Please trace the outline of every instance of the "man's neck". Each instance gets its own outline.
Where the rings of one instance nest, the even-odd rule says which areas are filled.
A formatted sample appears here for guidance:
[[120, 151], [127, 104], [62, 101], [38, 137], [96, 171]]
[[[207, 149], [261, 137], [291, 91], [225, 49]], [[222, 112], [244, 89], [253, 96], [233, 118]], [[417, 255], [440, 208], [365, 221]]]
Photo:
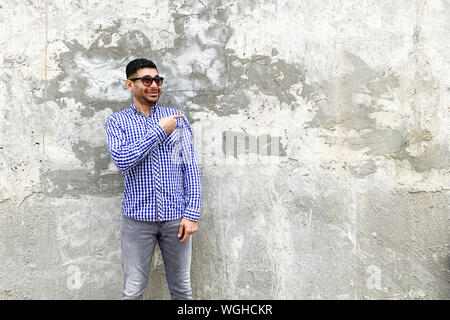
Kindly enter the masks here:
[[137, 101], [133, 100], [133, 103], [137, 109], [138, 110], [143, 114], [146, 116], [149, 116], [151, 112], [151, 108], [155, 106], [155, 103], [151, 104], [142, 104]]

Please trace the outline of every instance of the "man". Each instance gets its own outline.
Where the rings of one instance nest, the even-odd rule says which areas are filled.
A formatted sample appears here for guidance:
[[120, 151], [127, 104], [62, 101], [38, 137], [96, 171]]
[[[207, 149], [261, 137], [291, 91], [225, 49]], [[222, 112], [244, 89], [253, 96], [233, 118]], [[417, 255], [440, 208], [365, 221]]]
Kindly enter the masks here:
[[157, 67], [152, 61], [145, 59], [135, 59], [126, 66], [126, 85], [132, 96], [131, 105], [126, 109], [110, 115], [106, 121], [107, 143], [112, 160], [124, 175], [124, 196], [122, 206], [121, 239], [122, 263], [124, 278], [122, 299], [142, 299], [147, 283], [151, 261], [156, 243], [159, 245], [163, 258], [168, 285], [172, 299], [192, 299], [190, 280], [191, 251], [192, 235], [197, 231], [201, 202], [201, 182], [198, 164], [193, 147], [193, 135], [189, 124], [182, 111], [157, 104], [164, 78], [159, 75]]

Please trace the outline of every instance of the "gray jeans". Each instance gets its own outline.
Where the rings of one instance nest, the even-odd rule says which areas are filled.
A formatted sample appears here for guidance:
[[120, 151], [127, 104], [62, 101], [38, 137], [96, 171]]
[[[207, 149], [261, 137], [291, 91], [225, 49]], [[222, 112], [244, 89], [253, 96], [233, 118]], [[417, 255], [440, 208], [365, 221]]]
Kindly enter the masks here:
[[124, 277], [122, 299], [142, 299], [147, 285], [150, 268], [150, 264], [157, 241], [163, 257], [167, 282], [172, 300], [192, 300], [192, 294], [190, 279], [191, 249], [192, 235], [183, 243], [179, 242], [178, 232], [181, 219], [157, 222], [153, 222], [141, 221], [122, 216], [121, 235], [122, 264]]

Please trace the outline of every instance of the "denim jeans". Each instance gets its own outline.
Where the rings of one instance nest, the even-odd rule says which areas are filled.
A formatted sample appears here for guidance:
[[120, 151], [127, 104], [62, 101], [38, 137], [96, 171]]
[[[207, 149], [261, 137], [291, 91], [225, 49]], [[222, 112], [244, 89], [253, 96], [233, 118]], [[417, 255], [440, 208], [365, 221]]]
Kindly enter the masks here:
[[142, 299], [147, 285], [151, 262], [156, 243], [158, 243], [162, 254], [168, 286], [173, 300], [192, 300], [192, 292], [190, 282], [190, 271], [191, 257], [192, 235], [185, 242], [181, 243], [178, 234], [181, 218], [175, 220], [155, 222], [151, 222], [135, 220], [122, 215], [121, 237], [122, 264], [124, 277], [122, 299]]

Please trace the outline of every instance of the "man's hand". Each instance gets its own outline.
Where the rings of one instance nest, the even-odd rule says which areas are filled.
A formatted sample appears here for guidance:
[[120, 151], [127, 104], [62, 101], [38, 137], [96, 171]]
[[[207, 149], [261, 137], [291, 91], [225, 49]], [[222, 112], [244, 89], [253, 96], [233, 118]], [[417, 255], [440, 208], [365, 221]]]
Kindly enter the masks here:
[[195, 233], [197, 231], [198, 227], [198, 222], [196, 221], [190, 220], [186, 218], [183, 218], [180, 224], [178, 235], [179, 239], [182, 235], [183, 236], [180, 240], [180, 242], [184, 242], [188, 239], [190, 235]]
[[158, 123], [165, 131], [168, 134], [175, 130], [177, 122], [176, 119], [184, 117], [184, 115], [170, 115], [172, 116], [165, 117], [160, 119]]

